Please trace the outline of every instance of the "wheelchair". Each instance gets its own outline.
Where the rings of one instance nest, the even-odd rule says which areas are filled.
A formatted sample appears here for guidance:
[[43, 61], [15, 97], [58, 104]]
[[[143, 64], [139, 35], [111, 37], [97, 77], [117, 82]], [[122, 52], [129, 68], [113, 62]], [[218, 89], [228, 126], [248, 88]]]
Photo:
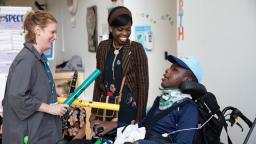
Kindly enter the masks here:
[[[243, 132], [243, 128], [241, 124], [239, 123], [238, 118], [241, 118], [246, 124], [249, 128], [249, 130], [243, 143], [244, 144], [256, 144], [256, 127], [255, 129], [256, 121], [256, 116], [254, 120], [254, 121], [249, 120], [239, 109], [232, 106], [225, 106], [221, 112], [223, 116], [224, 114], [225, 120], [226, 122], [230, 123], [230, 127], [232, 127], [236, 125], [240, 127], [242, 132]], [[195, 100], [202, 96], [206, 94], [207, 92], [206, 88], [202, 84], [191, 82], [187, 82], [182, 85], [181, 85], [180, 89], [185, 93], [191, 94], [193, 99], [194, 100]], [[219, 107], [212, 107], [212, 109], [216, 109]]]
[[[222, 111], [220, 111], [220, 107], [218, 106], [217, 102], [214, 95], [207, 95], [207, 91], [204, 85], [198, 83], [192, 82], [186, 82], [182, 84], [180, 88], [183, 93], [186, 93], [191, 95], [194, 102], [195, 101], [196, 102], [198, 100], [204, 98], [203, 101], [202, 105], [203, 105], [216, 114], [216, 113], [219, 115], [223, 115], [224, 121], [230, 123], [232, 128], [234, 125], [238, 125], [242, 130], [243, 132], [243, 128], [238, 121], [238, 117], [239, 117], [247, 124], [250, 129], [243, 143], [244, 144], [255, 144], [256, 142], [256, 131], [255, 127], [256, 121], [256, 117], [255, 120], [253, 122], [248, 119], [240, 110], [234, 107], [230, 106], [225, 107]], [[77, 144], [82, 143], [82, 141], [77, 140], [69, 142], [71, 143], [61, 141], [57, 144]], [[85, 143], [90, 143], [89, 141]], [[216, 103], [216, 104], [214, 103], [215, 101]], [[213, 96], [214, 96], [214, 97], [210, 97]]]

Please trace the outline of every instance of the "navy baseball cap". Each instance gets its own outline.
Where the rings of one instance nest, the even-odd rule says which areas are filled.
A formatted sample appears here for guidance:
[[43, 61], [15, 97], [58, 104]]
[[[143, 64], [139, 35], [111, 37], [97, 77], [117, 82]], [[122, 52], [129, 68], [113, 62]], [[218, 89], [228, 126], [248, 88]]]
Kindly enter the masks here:
[[199, 83], [202, 79], [202, 70], [200, 64], [193, 56], [183, 57], [179, 58], [172, 55], [168, 55], [167, 57], [168, 61], [169, 61], [174, 64], [177, 64], [183, 68], [186, 69], [190, 70], [194, 74], [198, 81]]

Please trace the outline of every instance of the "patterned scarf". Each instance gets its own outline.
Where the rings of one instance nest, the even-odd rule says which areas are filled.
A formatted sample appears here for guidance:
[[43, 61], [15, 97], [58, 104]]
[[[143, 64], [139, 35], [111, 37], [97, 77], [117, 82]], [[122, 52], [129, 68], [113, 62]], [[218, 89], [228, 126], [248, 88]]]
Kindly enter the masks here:
[[192, 98], [191, 95], [182, 93], [179, 89], [165, 89], [161, 87], [159, 88], [161, 92], [159, 104], [159, 109], [162, 110], [168, 109], [170, 107], [176, 102], [181, 100], [185, 98], [190, 98], [190, 99]]

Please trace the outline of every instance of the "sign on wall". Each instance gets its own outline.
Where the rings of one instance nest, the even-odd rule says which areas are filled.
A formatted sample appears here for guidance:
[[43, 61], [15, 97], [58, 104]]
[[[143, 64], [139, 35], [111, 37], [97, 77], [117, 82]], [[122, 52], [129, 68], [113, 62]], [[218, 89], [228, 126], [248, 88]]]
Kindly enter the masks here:
[[[26, 13], [32, 9], [31, 7], [10, 7], [2, 6], [4, 7], [0, 7], [0, 102], [1, 102], [4, 96], [5, 86], [6, 81], [10, 65], [16, 56], [23, 47], [24, 39], [23, 19]], [[0, 103], [0, 112], [2, 112], [2, 107]]]
[[87, 8], [86, 25], [87, 26], [88, 40], [88, 48], [89, 52], [96, 52], [96, 48], [98, 43], [98, 36], [97, 31], [98, 33], [97, 26], [97, 8], [96, 6], [92, 6], [92, 7]]
[[153, 43], [153, 35], [151, 30], [151, 26], [135, 26], [135, 41], [136, 41], [142, 44], [146, 52], [147, 51], [152, 51]]

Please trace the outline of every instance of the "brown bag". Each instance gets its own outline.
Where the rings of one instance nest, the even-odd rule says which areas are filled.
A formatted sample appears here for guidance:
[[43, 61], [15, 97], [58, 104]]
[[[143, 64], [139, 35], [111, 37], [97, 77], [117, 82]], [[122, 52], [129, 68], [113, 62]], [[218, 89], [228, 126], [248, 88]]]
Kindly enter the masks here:
[[[105, 120], [110, 121], [117, 118], [118, 116], [118, 111], [109, 110], [103, 109], [97, 109], [96, 117], [101, 120], [105, 121], [107, 121]], [[122, 93], [126, 78], [126, 76], [124, 76], [122, 80], [121, 88], [120, 89], [119, 96], [108, 96], [102, 95], [100, 98], [100, 102], [116, 104], [119, 104], [121, 100], [122, 96]]]

